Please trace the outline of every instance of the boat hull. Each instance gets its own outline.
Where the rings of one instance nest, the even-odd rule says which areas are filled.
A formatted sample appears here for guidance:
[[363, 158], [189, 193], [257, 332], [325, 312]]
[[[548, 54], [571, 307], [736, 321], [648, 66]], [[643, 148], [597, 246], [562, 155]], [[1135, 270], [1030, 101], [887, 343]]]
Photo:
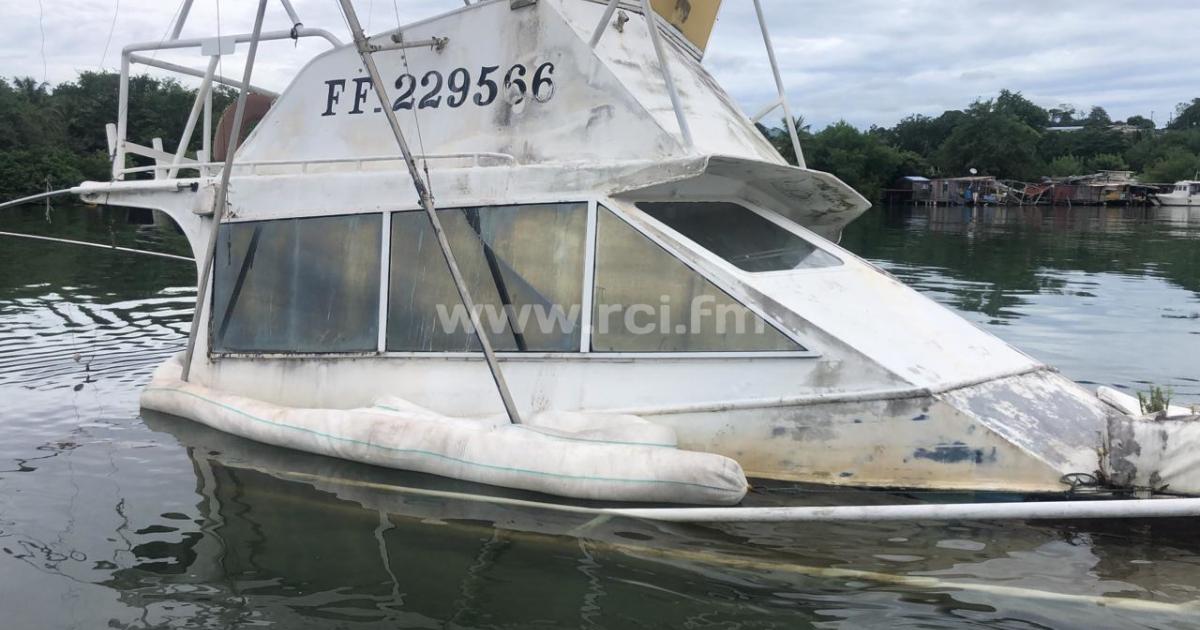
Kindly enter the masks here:
[[1105, 424], [1114, 413], [1090, 393], [1049, 371], [1038, 371], [961, 388], [938, 394], [883, 396], [762, 408], [737, 408], [647, 417], [675, 427], [684, 448], [722, 453], [740, 462], [750, 477], [850, 486], [1033, 492], [1059, 492], [1066, 489], [1062, 476], [1073, 473], [1099, 474]]
[[1164, 206], [1181, 207], [1200, 207], [1200, 196], [1187, 196], [1165, 195], [1157, 195], [1157, 199], [1160, 205]]
[[[797, 389], [805, 377], [791, 365], [805, 365], [804, 360], [747, 361], [742, 363], [707, 360], [545, 360], [505, 361], [505, 372], [517, 398], [547, 409], [635, 415], [673, 429], [681, 449], [722, 455], [738, 462], [750, 477], [848, 486], [1032, 492], [1063, 491], [1062, 476], [1073, 473], [1097, 474], [1111, 410], [1094, 395], [1044, 367], [939, 391], [892, 386], [865, 390]], [[199, 374], [217, 378], [212, 387], [294, 407], [357, 408], [383, 396], [395, 395], [451, 416], [474, 417], [500, 410], [480, 359], [445, 360], [365, 357], [358, 359], [224, 359]], [[785, 381], [795, 383], [792, 396], [766, 395], [783, 390]]]

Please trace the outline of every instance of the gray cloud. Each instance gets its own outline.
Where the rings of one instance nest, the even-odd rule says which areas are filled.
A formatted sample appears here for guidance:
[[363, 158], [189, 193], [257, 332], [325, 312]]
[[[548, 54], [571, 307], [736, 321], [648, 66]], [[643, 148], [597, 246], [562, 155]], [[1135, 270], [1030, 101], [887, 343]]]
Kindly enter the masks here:
[[[836, 3], [794, 0], [764, 0], [794, 109], [818, 127], [841, 118], [858, 125], [891, 124], [908, 113], [936, 114], [1008, 88], [1018, 90], [1045, 107], [1067, 102], [1081, 107], [1104, 105], [1115, 118], [1152, 113], [1161, 124], [1177, 103], [1200, 95], [1200, 3], [1193, 0], [1156, 0], [1133, 3], [1115, 0], [848, 0]], [[0, 76], [30, 76], [55, 82], [70, 79], [79, 71], [116, 67], [121, 46], [134, 41], [155, 41], [164, 37], [179, 0], [122, 0], [107, 54], [104, 50], [114, 15], [115, 0], [42, 0], [42, 19], [36, 0], [8, 0], [0, 32]], [[750, 113], [772, 100], [774, 88], [749, 0], [726, 0], [705, 64]], [[320, 43], [274, 43], [256, 71], [259, 82], [280, 89], [307, 58], [324, 48]], [[346, 39], [346, 32], [333, 0], [296, 0], [297, 9], [309, 26], [324, 26]], [[364, 22], [377, 32], [397, 24], [392, 1], [355, 0]], [[249, 30], [253, 4], [248, 0], [222, 0], [220, 21], [222, 32]], [[397, 0], [404, 22], [431, 16], [459, 5], [459, 0]], [[197, 0], [186, 35], [209, 35], [218, 23], [217, 0]], [[273, 28], [286, 28], [287, 19], [276, 2], [269, 5], [268, 22]], [[197, 63], [178, 53], [160, 53], [161, 58]], [[44, 28], [45, 70], [41, 54]], [[227, 59], [237, 69], [240, 57]]]

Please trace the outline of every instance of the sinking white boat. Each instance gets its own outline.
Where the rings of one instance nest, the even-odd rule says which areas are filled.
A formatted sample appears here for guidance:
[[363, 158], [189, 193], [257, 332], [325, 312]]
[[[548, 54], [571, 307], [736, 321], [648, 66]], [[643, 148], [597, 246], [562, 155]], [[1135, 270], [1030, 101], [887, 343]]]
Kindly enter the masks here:
[[[719, 478], [719, 497], [680, 495], [678, 501], [731, 503], [745, 488], [742, 471], [752, 477], [860, 486], [1061, 491], [1065, 474], [1101, 472], [1105, 430], [1114, 410], [1094, 395], [835, 244], [843, 228], [870, 205], [836, 177], [803, 167], [790, 166], [701, 64], [717, 2], [692, 1], [692, 14], [646, 11], [673, 1], [489, 0], [374, 36], [359, 47], [298, 23], [289, 30], [126, 46], [118, 122], [110, 128], [114, 180], [74, 188], [85, 201], [158, 209], [179, 224], [199, 261], [213, 261], [186, 365], [164, 367], [142, 404], [262, 441], [400, 468], [414, 468], [413, 460], [380, 458], [304, 433], [313, 417], [345, 439], [404, 450], [421, 418], [436, 431], [504, 413], [524, 421], [551, 412], [606, 418], [635, 416], [677, 439], [673, 457], [694, 463], [693, 478]], [[217, 59], [248, 43], [294, 37], [324, 37], [333, 47], [309, 62], [281, 94], [258, 99], [263, 113], [227, 168], [212, 139], [210, 85], [243, 83], [214, 75]], [[142, 53], [165, 47], [193, 50], [209, 60], [203, 83], [180, 148], [173, 153], [130, 140], [128, 66], [140, 63], [181, 70]], [[579, 474], [580, 463], [563, 460], [558, 444], [529, 438], [505, 456], [544, 476]], [[675, 463], [651, 466], [648, 447], [606, 444], [610, 477], [633, 467], [658, 480], [679, 480]], [[415, 185], [428, 187], [462, 276], [456, 283]], [[401, 136], [414, 144], [421, 173], [413, 175], [396, 146]], [[402, 417], [373, 425], [384, 399], [403, 401]], [[485, 336], [476, 335], [459, 287], [470, 290]], [[565, 495], [618, 499], [665, 499], [588, 490]], [[294, 428], [264, 431], [254, 408]], [[490, 373], [483, 338], [494, 346], [499, 368]], [[596, 426], [552, 427], [563, 439]], [[201, 151], [185, 151], [200, 120]], [[376, 65], [384, 84], [377, 91], [366, 59]], [[186, 404], [198, 390], [217, 404]], [[529, 487], [499, 475], [478, 480]], [[434, 472], [472, 478], [453, 465]], [[147, 167], [129, 163], [135, 154], [155, 161]]]
[[1169, 193], [1160, 193], [1155, 196], [1159, 203], [1164, 206], [1184, 206], [1188, 207], [1195, 206], [1200, 207], [1200, 181], [1194, 180], [1186, 180], [1177, 182]]

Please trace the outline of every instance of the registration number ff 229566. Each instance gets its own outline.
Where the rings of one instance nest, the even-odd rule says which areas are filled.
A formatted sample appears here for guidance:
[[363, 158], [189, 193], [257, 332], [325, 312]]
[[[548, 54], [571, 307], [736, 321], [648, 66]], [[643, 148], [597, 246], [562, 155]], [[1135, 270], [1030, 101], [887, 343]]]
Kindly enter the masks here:
[[[470, 102], [479, 107], [487, 107], [502, 99], [511, 105], [517, 106], [529, 99], [541, 103], [547, 103], [554, 95], [554, 63], [544, 62], [532, 70], [523, 64], [514, 64], [501, 74], [501, 66], [483, 66], [474, 72], [464, 67], [456, 68], [445, 75], [437, 70], [429, 70], [418, 79], [414, 74], [401, 74], [394, 82], [393, 111], [420, 109], [459, 108]], [[343, 113], [351, 115], [364, 113], [373, 87], [370, 77], [326, 80], [326, 104], [321, 116], [333, 116]], [[383, 112], [380, 105], [372, 108], [375, 113]]]

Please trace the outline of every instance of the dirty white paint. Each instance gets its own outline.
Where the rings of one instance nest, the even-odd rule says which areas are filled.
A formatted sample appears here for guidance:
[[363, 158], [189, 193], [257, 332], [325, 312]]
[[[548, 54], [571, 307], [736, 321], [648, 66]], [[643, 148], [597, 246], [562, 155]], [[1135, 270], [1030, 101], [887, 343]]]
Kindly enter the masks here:
[[1106, 476], [1110, 483], [1119, 487], [1142, 489], [1178, 494], [1200, 495], [1200, 462], [1197, 455], [1200, 451], [1200, 415], [1171, 419], [1159, 419], [1153, 416], [1139, 417], [1128, 416], [1111, 418], [1108, 427]]
[[[677, 38], [663, 39], [683, 105], [695, 135], [694, 150], [683, 146], [644, 21], [634, 12], [622, 31], [608, 30], [595, 51], [587, 44], [605, 5], [583, 0], [543, 0], [517, 9], [507, 0], [483, 2], [402, 29], [405, 41], [449, 38], [444, 49], [418, 48], [376, 54], [385, 77], [415, 76], [414, 107], [399, 113], [415, 151], [428, 158], [431, 186], [440, 208], [571, 201], [600, 203], [809, 350], [799, 353], [702, 355], [500, 354], [516, 402], [523, 412], [553, 410], [634, 413], [674, 427], [682, 447], [733, 456], [754, 476], [868, 486], [1058, 490], [1063, 473], [1098, 471], [1108, 410], [1098, 399], [834, 243], [844, 226], [869, 207], [864, 199], [830, 174], [789, 167]], [[342, 46], [318, 57], [300, 72], [242, 148], [231, 180], [229, 222], [417, 209], [416, 198], [353, 48]], [[452, 417], [498, 413], [501, 405], [480, 355], [370, 353], [350, 356], [219, 356], [208, 353], [207, 320], [198, 338], [195, 382], [212, 389], [288, 407], [352, 409], [390, 394]], [[765, 215], [841, 261], [834, 267], [763, 273], [745, 273], [636, 209], [637, 200], [734, 200]], [[211, 228], [212, 172], [199, 179], [86, 183], [75, 190], [87, 201], [161, 209], [179, 223], [194, 249], [202, 248]], [[490, 66], [497, 82], [517, 63], [530, 74], [552, 62], [554, 88], [520, 100], [491, 95], [478, 76]], [[472, 77], [466, 100], [451, 108], [445, 86], [438, 106], [421, 107], [423, 77], [437, 71], [444, 81], [461, 68]]]

